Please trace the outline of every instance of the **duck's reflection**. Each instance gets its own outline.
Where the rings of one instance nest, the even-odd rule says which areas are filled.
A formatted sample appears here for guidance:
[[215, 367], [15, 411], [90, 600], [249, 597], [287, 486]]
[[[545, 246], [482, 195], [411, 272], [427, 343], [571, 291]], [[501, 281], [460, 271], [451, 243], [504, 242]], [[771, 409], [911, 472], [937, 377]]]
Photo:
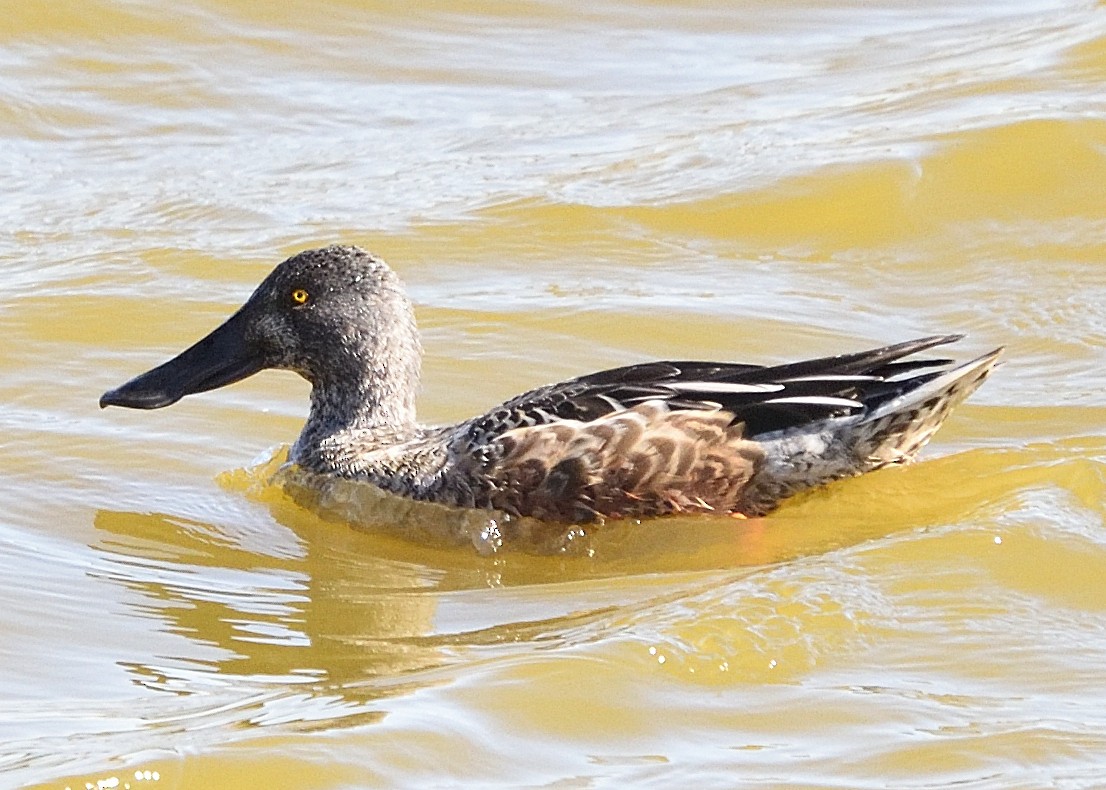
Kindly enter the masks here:
[[[363, 700], [377, 696], [362, 680], [438, 666], [446, 659], [440, 646], [416, 639], [433, 631], [435, 596], [426, 593], [432, 581], [421, 568], [360, 553], [344, 542], [346, 534], [335, 529], [329, 540], [302, 540], [300, 555], [277, 557], [240, 548], [225, 539], [234, 527], [165, 516], [100, 510], [94, 523], [107, 536], [96, 549], [103, 555], [94, 572], [139, 593], [134, 607], [144, 616], [160, 619], [167, 630], [184, 636], [180, 655], [156, 657], [145, 666], [130, 666], [138, 684], [182, 695], [228, 683], [255, 688], [305, 686], [316, 692], [341, 689], [344, 697], [360, 694]], [[274, 523], [274, 533], [286, 529]]]
[[96, 549], [102, 555], [93, 572], [134, 591], [133, 609], [181, 637], [179, 651], [127, 666], [137, 684], [182, 696], [228, 688], [254, 708], [242, 720], [318, 721], [350, 716], [380, 715], [377, 699], [452, 677], [437, 670], [494, 651], [520, 651], [534, 644], [604, 638], [655, 607], [724, 585], [763, 568], [948, 518], [950, 510], [979, 507], [978, 490], [957, 490], [908, 502], [904, 492], [940, 482], [980, 465], [980, 458], [964, 453], [897, 473], [884, 473], [837, 487], [764, 520], [678, 519], [608, 526], [576, 536], [584, 550], [545, 554], [506, 551], [487, 556], [474, 551], [470, 532], [431, 541], [430, 516], [418, 541], [380, 527], [357, 528], [327, 520], [297, 502], [293, 486], [270, 483], [280, 457], [254, 470], [232, 473], [220, 481], [240, 506], [221, 511], [201, 510], [202, 518], [101, 510], [94, 520], [103, 537]]
[[[226, 475], [220, 482], [247, 506], [203, 511], [204, 518], [107, 510], [98, 510], [94, 521], [103, 538], [94, 548], [102, 557], [92, 572], [134, 591], [133, 610], [181, 637], [179, 653], [127, 665], [137, 684], [182, 696], [230, 686], [246, 695], [256, 694], [271, 708], [274, 700], [302, 693], [315, 707], [324, 699], [329, 713], [349, 715], [349, 706], [367, 703], [406, 687], [439, 681], [441, 673], [426, 672], [463, 660], [468, 649], [491, 646], [518, 650], [528, 639], [543, 639], [610, 610], [611, 602], [579, 589], [538, 604], [489, 596], [489, 587], [532, 585], [591, 576], [585, 565], [569, 566], [586, 558], [521, 556], [514, 564], [474, 552], [472, 544], [457, 546], [453, 538], [431, 539], [437, 528], [428, 527], [423, 542], [328, 521], [297, 503], [283, 486], [270, 485], [272, 465]], [[253, 721], [260, 716], [256, 708], [243, 718]]]

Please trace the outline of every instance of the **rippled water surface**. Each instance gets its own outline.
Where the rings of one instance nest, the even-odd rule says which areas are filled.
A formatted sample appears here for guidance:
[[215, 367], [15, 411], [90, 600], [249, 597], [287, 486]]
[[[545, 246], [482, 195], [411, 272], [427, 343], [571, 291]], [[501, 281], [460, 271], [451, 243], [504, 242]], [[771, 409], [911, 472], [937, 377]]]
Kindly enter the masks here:
[[[7, 5], [0, 31], [0, 273], [0, 436], [0, 784], [13, 787], [328, 788], [410, 786], [1092, 787], [1106, 783], [1106, 107], [1106, 11], [1092, 3], [1029, 1], [1017, 3], [514, 3], [206, 2], [64, 1]], [[358, 527], [323, 517], [265, 479], [306, 414], [307, 384], [276, 371], [158, 412], [99, 411], [98, 394], [188, 345], [232, 311], [279, 259], [336, 240], [382, 253], [410, 285], [427, 349], [420, 411], [427, 421], [461, 420], [531, 386], [601, 368], [661, 357], [776, 362], [946, 332], [968, 332], [961, 357], [1007, 345], [1007, 362], [937, 436], [920, 464], [834, 485], [761, 520], [697, 519], [606, 526], [579, 552], [480, 554], [380, 520]]]

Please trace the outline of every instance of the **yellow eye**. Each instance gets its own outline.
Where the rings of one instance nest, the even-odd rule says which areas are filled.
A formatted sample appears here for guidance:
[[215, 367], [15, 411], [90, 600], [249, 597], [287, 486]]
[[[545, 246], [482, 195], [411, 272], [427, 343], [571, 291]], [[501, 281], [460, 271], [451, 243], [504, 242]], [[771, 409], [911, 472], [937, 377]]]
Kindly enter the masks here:
[[305, 289], [297, 288], [291, 292], [291, 300], [297, 305], [301, 305], [306, 304], [309, 298], [309, 294]]

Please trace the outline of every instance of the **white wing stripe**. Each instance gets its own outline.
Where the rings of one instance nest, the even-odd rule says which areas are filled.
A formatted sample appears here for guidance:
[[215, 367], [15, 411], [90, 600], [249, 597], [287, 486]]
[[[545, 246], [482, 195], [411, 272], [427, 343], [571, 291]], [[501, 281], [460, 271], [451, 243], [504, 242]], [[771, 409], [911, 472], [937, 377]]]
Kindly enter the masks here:
[[734, 394], [747, 393], [764, 393], [777, 392], [784, 389], [784, 385], [767, 383], [763, 384], [746, 384], [722, 382], [680, 382], [670, 383], [666, 382], [662, 385], [678, 392], [695, 393], [730, 393]]
[[862, 407], [861, 403], [855, 400], [844, 398], [828, 396], [797, 396], [793, 397], [785, 397], [766, 400], [765, 403], [777, 403], [782, 404], [787, 403], [798, 404], [815, 405], [834, 406], [851, 408]]

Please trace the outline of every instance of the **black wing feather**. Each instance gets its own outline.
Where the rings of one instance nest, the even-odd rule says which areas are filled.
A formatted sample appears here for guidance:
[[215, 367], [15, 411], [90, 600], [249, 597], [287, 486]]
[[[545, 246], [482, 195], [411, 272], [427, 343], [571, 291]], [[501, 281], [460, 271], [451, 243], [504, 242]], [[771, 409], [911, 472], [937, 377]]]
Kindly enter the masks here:
[[911, 354], [961, 339], [961, 334], [929, 337], [852, 354], [834, 356], [774, 366], [693, 361], [659, 361], [613, 368], [533, 390], [512, 399], [472, 423], [469, 436], [493, 436], [512, 428], [569, 419], [586, 422], [648, 400], [659, 399], [675, 410], [720, 407], [734, 414], [734, 422], [745, 423], [747, 437], [873, 408], [940, 375], [950, 359], [902, 360]]

